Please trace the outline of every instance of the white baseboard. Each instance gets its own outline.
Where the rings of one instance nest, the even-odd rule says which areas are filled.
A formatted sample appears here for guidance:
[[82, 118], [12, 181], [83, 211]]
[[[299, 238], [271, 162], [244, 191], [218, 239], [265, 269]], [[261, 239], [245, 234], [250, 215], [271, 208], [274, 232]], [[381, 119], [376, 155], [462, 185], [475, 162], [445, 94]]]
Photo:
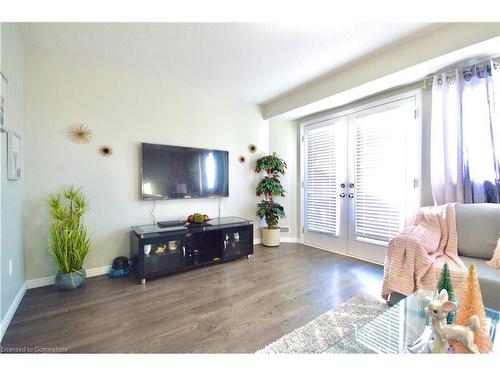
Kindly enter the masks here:
[[[280, 237], [280, 242], [285, 243], [300, 243], [300, 239], [299, 238], [291, 237]], [[261, 240], [259, 237], [258, 239], [254, 239], [254, 245], [258, 245], [261, 244]]]
[[3, 318], [1, 322], [0, 329], [0, 343], [6, 331], [24, 295], [27, 289], [27, 284], [25, 281], [21, 287], [18, 292], [16, 296], [12, 302], [9, 308], [9, 309]]
[[[25, 284], [27, 289], [30, 289], [42, 287], [54, 284], [55, 280], [55, 275], [44, 277], [35, 279], [27, 280]], [[92, 277], [107, 274], [112, 266], [104, 266], [95, 268], [87, 269], [86, 270], [87, 277]], [[300, 243], [300, 239], [293, 237], [281, 237], [280, 240], [283, 243]], [[262, 243], [260, 238], [255, 238], [253, 242], [254, 245], [258, 245]]]
[[[30, 289], [42, 287], [55, 284], [55, 275], [44, 277], [35, 279], [27, 280], [25, 284], [26, 284], [26, 289]], [[107, 274], [112, 266], [106, 266], [94, 268], [86, 269], [87, 277], [92, 277]], [[293, 237], [281, 237], [280, 240], [283, 243], [300, 243], [300, 239]], [[260, 238], [255, 238], [253, 242], [254, 245], [258, 245], [262, 243]]]
[[[27, 289], [31, 289], [55, 284], [55, 275], [51, 276], [40, 278], [28, 280], [26, 281]], [[104, 266], [102, 267], [93, 268], [89, 269], [86, 269], [86, 273], [87, 277], [92, 277], [107, 274], [112, 266]]]
[[300, 239], [299, 238], [291, 237], [281, 237], [280, 240], [281, 242], [286, 243], [300, 243]]
[[107, 266], [99, 267], [86, 270], [86, 273], [87, 277], [92, 277], [106, 274], [110, 271], [111, 267], [110, 265]]
[[27, 286], [27, 289], [31, 289], [45, 286], [49, 285], [54, 284], [54, 277], [56, 276], [47, 276], [49, 277], [45, 277], [36, 279], [27, 280], [26, 282]]
[[377, 265], [379, 265], [384, 266], [384, 262], [378, 262], [368, 259], [346, 253], [340, 252], [322, 247], [317, 246], [310, 244], [304, 243], [304, 245], [313, 248], [337, 254], [351, 258], [357, 259], [360, 260]]

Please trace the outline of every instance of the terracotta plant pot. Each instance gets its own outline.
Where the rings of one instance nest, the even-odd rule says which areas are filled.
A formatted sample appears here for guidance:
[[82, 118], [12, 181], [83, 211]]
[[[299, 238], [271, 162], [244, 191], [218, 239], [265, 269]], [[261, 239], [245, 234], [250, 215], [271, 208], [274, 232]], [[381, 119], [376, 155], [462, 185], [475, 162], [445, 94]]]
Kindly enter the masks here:
[[266, 228], [262, 228], [262, 244], [265, 246], [271, 247], [275, 247], [280, 245], [280, 229], [278, 228], [272, 229]]

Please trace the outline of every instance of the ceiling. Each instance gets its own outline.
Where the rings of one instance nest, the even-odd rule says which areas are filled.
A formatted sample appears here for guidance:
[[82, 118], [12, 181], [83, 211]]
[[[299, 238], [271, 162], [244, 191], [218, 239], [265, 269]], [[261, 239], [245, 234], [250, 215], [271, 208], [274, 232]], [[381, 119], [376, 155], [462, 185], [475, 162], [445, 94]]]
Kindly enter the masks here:
[[151, 74], [200, 88], [217, 91], [222, 94], [254, 103], [265, 104], [364, 56], [430, 26], [423, 23], [351, 23], [324, 25], [298, 24], [224, 23], [21, 23], [20, 27], [25, 43], [37, 45], [68, 54], [104, 61], [147, 74]]

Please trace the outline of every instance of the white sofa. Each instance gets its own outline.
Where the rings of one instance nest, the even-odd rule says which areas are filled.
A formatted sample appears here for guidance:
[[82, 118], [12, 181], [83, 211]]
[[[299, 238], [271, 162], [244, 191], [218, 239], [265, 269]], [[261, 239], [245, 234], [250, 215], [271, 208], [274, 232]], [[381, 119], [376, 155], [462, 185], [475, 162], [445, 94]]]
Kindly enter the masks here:
[[481, 289], [484, 305], [495, 310], [500, 310], [500, 270], [487, 265], [486, 262], [491, 259], [498, 240], [500, 236], [500, 204], [457, 204], [456, 211], [456, 217], [458, 240], [458, 252], [460, 257], [468, 267], [473, 261], [475, 265]]

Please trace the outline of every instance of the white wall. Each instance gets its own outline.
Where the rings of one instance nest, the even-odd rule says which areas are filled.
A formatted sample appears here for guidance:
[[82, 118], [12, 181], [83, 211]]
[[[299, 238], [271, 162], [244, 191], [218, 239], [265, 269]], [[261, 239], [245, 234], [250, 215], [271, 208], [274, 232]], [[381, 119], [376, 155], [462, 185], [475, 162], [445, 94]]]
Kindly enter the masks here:
[[[268, 152], [268, 122], [264, 121], [257, 106], [202, 90], [179, 85], [153, 77], [116, 69], [112, 66], [68, 56], [32, 46], [26, 46], [25, 79], [26, 84], [25, 107], [26, 201], [24, 218], [25, 230], [26, 279], [31, 279], [54, 275], [56, 268], [47, 252], [47, 239], [48, 217], [44, 201], [48, 194], [70, 184], [81, 187], [90, 201], [90, 209], [85, 219], [92, 234], [91, 252], [86, 267], [91, 268], [109, 265], [114, 257], [129, 254], [129, 226], [151, 223], [152, 202], [139, 201], [139, 142], [181, 145], [230, 150], [230, 197], [222, 200], [221, 215], [255, 219], [255, 206], [257, 201], [254, 191], [258, 178], [253, 171], [254, 160]], [[217, 216], [217, 199], [158, 201], [156, 216], [159, 220], [180, 219], [198, 211]], [[81, 145], [70, 142], [65, 133], [69, 125], [82, 122], [93, 130], [94, 136], [90, 144]], [[111, 145], [115, 151], [110, 158], [99, 155], [98, 147], [105, 144]], [[258, 152], [252, 155], [248, 152], [248, 144], [257, 144]], [[238, 160], [239, 155], [247, 155], [247, 162], [241, 165]]]
[[285, 198], [278, 198], [277, 201], [284, 206], [287, 218], [280, 220], [279, 226], [290, 226], [290, 233], [281, 233], [281, 238], [286, 238], [295, 239], [299, 237], [300, 213], [298, 202], [298, 193], [300, 193], [299, 168], [299, 159], [298, 126], [296, 121], [281, 121], [271, 120], [269, 124], [269, 152], [275, 152], [286, 162], [288, 167], [285, 174], [281, 179], [282, 184], [286, 192]]
[[[7, 155], [6, 151], [7, 137], [6, 133], [1, 133], [0, 159], [1, 165], [1, 253], [1, 316], [4, 317], [24, 283], [23, 229], [22, 220], [24, 182], [25, 178], [23, 173], [21, 179], [16, 181], [7, 181]], [[23, 43], [17, 25], [9, 23], [1, 23], [1, 70], [8, 80], [7, 99], [7, 128], [16, 131], [24, 140], [23, 111]], [[9, 260], [13, 261], [13, 273], [9, 277]]]

